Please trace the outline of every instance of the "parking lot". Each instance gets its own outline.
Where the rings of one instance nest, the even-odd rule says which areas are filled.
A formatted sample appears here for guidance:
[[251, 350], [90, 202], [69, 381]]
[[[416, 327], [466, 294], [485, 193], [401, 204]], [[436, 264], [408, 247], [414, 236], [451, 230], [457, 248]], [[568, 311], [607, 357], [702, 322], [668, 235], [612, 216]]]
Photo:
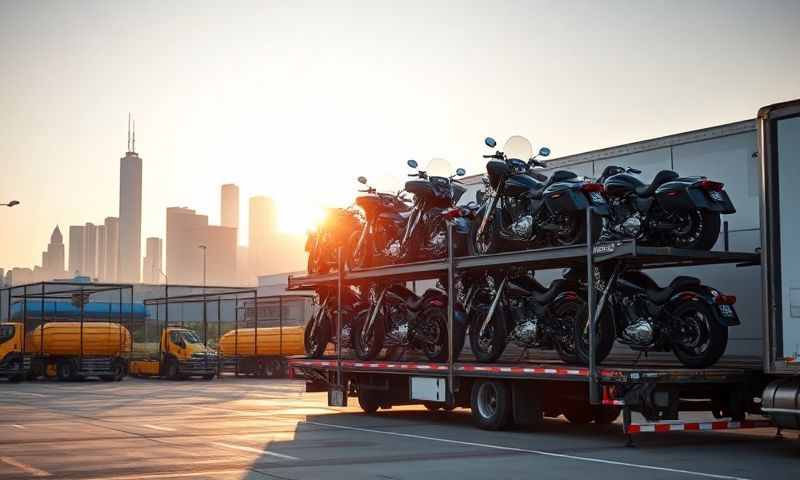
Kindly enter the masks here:
[[800, 470], [800, 442], [794, 432], [781, 441], [774, 438], [774, 429], [734, 432], [672, 433], [636, 437], [636, 448], [627, 448], [618, 426], [577, 426], [560, 419], [547, 421], [534, 431], [487, 432], [473, 428], [468, 410], [432, 413], [420, 407], [398, 407], [371, 417], [361, 413], [354, 398], [349, 408], [328, 408], [325, 393], [305, 393], [302, 380], [258, 380], [227, 377], [221, 380], [172, 382], [129, 378], [120, 383], [84, 382], [69, 383], [43, 382], [0, 385], [0, 479], [47, 477], [63, 479], [86, 478], [116, 480], [187, 478], [240, 479], [399, 479], [578, 478], [609, 479], [639, 475], [649, 478], [795, 478]]

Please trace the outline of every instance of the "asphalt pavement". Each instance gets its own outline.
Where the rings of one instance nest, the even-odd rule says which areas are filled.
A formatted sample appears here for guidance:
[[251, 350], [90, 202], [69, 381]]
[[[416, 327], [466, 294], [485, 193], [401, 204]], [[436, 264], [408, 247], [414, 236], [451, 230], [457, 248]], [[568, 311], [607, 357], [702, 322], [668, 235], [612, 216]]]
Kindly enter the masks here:
[[217, 381], [171, 381], [128, 378], [115, 384], [93, 381], [62, 383], [51, 381], [14, 384], [0, 382], [0, 480], [30, 478], [127, 480], [186, 479], [510, 479], [515, 478], [616, 480], [621, 478], [674, 479], [795, 479], [800, 473], [800, 443], [795, 432], [786, 432], [783, 440], [776, 439], [774, 429], [721, 432], [681, 432], [638, 435], [635, 448], [627, 448], [619, 425], [573, 425], [562, 419], [547, 420], [534, 430], [487, 432], [473, 427], [469, 411], [429, 412], [421, 407], [399, 407], [370, 416], [361, 413], [354, 398], [348, 408], [328, 408], [325, 393], [305, 393], [302, 380], [262, 380], [227, 377]]

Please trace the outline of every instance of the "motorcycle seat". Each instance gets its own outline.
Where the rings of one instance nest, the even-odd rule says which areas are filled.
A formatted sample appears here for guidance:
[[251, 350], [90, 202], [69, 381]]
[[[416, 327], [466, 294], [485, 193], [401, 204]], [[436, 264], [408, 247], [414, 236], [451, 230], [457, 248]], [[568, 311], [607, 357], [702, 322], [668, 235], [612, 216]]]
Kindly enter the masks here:
[[641, 197], [648, 197], [653, 195], [656, 189], [665, 183], [679, 178], [679, 176], [676, 172], [669, 170], [661, 170], [654, 178], [651, 184], [643, 184], [635, 188], [636, 194]]
[[646, 291], [649, 298], [657, 304], [662, 304], [668, 301], [675, 293], [684, 288], [697, 286], [701, 284], [700, 280], [694, 277], [686, 276], [678, 276], [670, 282], [670, 284], [666, 287], [648, 288]]
[[531, 297], [535, 302], [542, 304], [550, 303], [557, 297], [560, 292], [562, 292], [567, 281], [563, 279], [556, 279], [550, 284], [549, 288], [545, 288], [537, 283], [538, 287], [532, 292]]

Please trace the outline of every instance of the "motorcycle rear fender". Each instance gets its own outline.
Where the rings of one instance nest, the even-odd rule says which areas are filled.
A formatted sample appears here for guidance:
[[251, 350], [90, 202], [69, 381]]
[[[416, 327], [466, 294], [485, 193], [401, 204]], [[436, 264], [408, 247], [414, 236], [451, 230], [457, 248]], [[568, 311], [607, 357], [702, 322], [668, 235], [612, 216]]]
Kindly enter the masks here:
[[728, 327], [741, 325], [741, 322], [733, 305], [730, 305], [733, 315], [732, 317], [723, 317], [720, 313], [717, 305], [709, 287], [701, 285], [698, 289], [688, 289], [677, 293], [671, 297], [666, 306], [670, 311], [674, 310], [679, 304], [686, 300], [682, 300], [682, 295], [693, 294], [695, 297], [695, 301], [700, 301], [709, 305], [715, 319], [720, 325]]
[[705, 210], [728, 214], [736, 211], [729, 197], [728, 193], [724, 190], [718, 192], [723, 199], [720, 201], [715, 201], [710, 198], [709, 193], [689, 183], [682, 178], [672, 182], [668, 182], [659, 187], [655, 192], [656, 200], [663, 209], [667, 211], [692, 210]]

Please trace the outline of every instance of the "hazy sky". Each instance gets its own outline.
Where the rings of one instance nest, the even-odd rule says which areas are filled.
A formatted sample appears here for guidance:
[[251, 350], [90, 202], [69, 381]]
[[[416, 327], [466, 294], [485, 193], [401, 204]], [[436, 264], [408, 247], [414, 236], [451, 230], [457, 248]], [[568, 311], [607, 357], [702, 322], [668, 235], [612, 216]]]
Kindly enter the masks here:
[[[406, 172], [405, 159], [442, 157], [474, 174], [482, 170], [483, 137], [521, 134], [552, 149], [554, 157], [645, 138], [754, 117], [759, 106], [800, 96], [800, 1], [465, 2], [322, 2], [0, 1], [0, 200], [20, 199], [22, 206], [0, 210], [0, 267], [37, 264], [55, 223], [67, 236], [68, 226], [118, 215], [119, 157], [125, 152], [127, 112], [137, 119], [137, 149], [144, 160], [144, 236], [164, 236], [166, 206], [190, 206], [219, 221], [219, 186], [230, 181], [241, 185], [244, 220], [248, 195], [264, 194], [276, 197], [287, 224], [314, 204], [342, 204], [353, 196], [358, 174], [399, 186]], [[292, 207], [297, 198], [306, 206]]]

